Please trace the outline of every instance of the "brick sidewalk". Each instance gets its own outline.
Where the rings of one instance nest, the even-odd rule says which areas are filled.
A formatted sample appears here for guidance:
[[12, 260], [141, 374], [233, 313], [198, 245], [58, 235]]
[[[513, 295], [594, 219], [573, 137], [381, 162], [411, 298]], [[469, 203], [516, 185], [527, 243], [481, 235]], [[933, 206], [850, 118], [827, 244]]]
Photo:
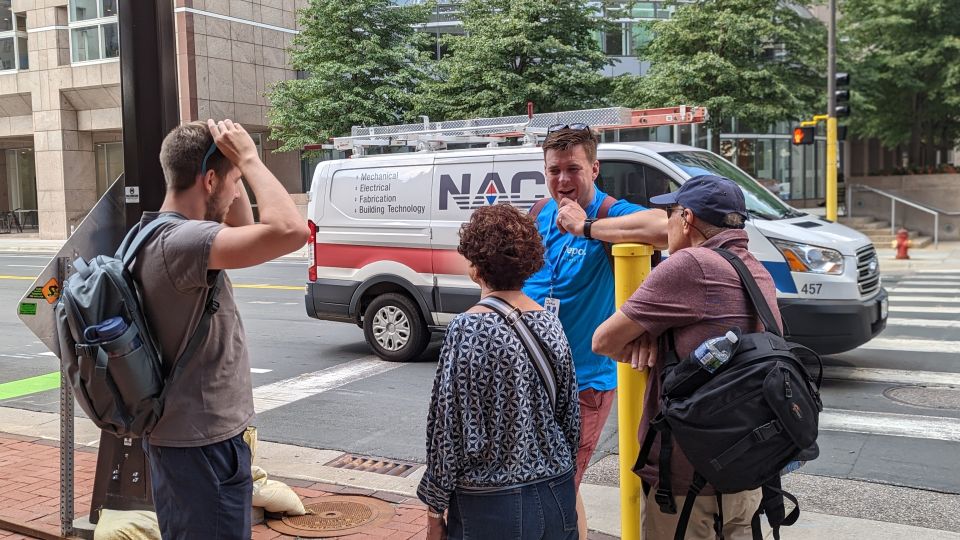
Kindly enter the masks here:
[[[60, 529], [59, 500], [59, 442], [0, 433], [0, 519], [56, 535]], [[340, 540], [381, 539], [399, 540], [420, 539], [426, 537], [426, 519], [425, 508], [418, 500], [392, 494], [299, 480], [275, 478], [290, 485], [306, 503], [314, 502], [319, 498], [332, 494], [373, 496], [394, 504], [396, 513], [391, 521], [366, 533], [340, 537]], [[89, 513], [97, 455], [95, 448], [77, 446], [75, 454], [75, 510], [77, 517]], [[276, 532], [262, 524], [253, 527], [253, 540], [263, 540], [294, 538]], [[0, 540], [11, 540], [31, 537], [0, 530]]]

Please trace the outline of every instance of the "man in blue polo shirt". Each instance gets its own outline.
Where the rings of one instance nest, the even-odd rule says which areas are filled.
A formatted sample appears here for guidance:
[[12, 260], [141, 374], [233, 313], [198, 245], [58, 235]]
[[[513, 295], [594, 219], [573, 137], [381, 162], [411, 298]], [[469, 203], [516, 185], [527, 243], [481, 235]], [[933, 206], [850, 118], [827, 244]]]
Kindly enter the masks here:
[[[536, 205], [532, 210], [545, 246], [544, 267], [525, 282], [523, 292], [559, 316], [570, 344], [580, 392], [581, 440], [577, 458], [576, 484], [578, 488], [611, 409], [617, 384], [616, 365], [612, 359], [594, 354], [591, 347], [593, 333], [615, 310], [613, 272], [603, 243], [636, 242], [662, 246], [666, 244], [666, 214], [661, 210], [648, 210], [641, 206], [610, 197], [594, 186], [599, 173], [596, 138], [586, 124], [552, 125], [543, 146], [547, 184], [551, 198]], [[578, 491], [577, 504], [580, 539], [586, 539], [586, 518], [582, 501]]]

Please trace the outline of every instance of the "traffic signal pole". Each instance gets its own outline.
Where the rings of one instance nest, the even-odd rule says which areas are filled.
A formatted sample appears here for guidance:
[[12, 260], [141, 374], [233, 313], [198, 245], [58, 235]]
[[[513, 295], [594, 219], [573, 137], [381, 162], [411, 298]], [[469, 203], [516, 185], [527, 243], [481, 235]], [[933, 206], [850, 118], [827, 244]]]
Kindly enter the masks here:
[[838, 187], [837, 183], [838, 163], [837, 148], [838, 144], [837, 127], [836, 64], [836, 0], [829, 0], [828, 55], [828, 96], [827, 121], [826, 190], [826, 202], [827, 220], [835, 222], [838, 218]]

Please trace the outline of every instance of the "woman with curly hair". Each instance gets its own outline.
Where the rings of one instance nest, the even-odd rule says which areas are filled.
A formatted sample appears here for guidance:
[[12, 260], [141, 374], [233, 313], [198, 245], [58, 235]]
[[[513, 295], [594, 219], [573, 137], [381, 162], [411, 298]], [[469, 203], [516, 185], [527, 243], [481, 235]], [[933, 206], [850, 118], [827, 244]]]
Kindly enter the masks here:
[[524, 281], [542, 267], [544, 248], [534, 222], [511, 205], [494, 205], [476, 210], [460, 231], [459, 253], [469, 262], [469, 277], [481, 287], [481, 302], [450, 322], [445, 336], [428, 415], [426, 471], [418, 489], [418, 497], [428, 505], [428, 539], [531, 539], [574, 540], [578, 537], [573, 474], [580, 433], [579, 402], [570, 349], [559, 319], [520, 291]]

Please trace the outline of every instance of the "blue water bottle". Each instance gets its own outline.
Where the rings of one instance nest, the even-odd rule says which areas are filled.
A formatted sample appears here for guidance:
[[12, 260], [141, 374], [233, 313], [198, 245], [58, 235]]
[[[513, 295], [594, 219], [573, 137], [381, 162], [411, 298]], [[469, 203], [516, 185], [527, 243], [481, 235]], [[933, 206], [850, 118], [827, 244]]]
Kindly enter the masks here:
[[730, 359], [735, 349], [739, 338], [736, 333], [732, 331], [727, 331], [726, 335], [708, 339], [695, 349], [694, 355], [704, 369], [711, 373], [713, 373]]
[[[84, 331], [84, 337], [87, 342], [91, 344], [106, 344], [119, 338], [128, 330], [128, 326], [122, 317], [117, 316], [105, 320], [96, 325], [87, 327]], [[136, 336], [129, 343], [123, 344], [118, 343], [116, 347], [110, 347], [105, 349], [109, 357], [124, 356], [135, 350], [141, 346], [140, 337]]]

